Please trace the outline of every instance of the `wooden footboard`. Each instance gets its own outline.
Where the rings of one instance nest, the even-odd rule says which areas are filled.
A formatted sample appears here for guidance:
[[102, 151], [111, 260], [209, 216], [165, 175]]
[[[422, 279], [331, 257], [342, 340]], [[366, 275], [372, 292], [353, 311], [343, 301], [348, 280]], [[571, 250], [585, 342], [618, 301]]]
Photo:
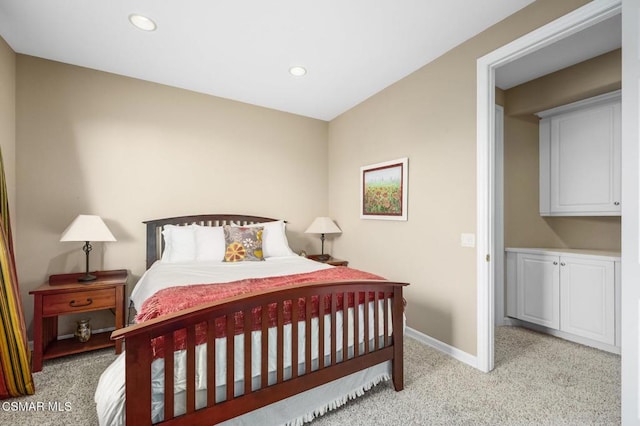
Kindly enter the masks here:
[[[162, 336], [164, 340], [165, 375], [164, 380], [164, 425], [209, 425], [221, 422], [386, 361], [392, 361], [393, 384], [397, 391], [403, 390], [403, 287], [408, 284], [384, 281], [350, 281], [299, 284], [281, 289], [265, 291], [196, 307], [116, 331], [112, 335], [112, 339], [124, 339], [126, 356], [126, 424], [144, 425], [151, 424], [151, 384], [152, 340]], [[244, 391], [234, 396], [234, 362], [227, 363], [226, 378], [226, 399], [216, 403], [215, 347], [216, 343], [216, 324], [224, 320], [226, 335], [226, 360], [232, 360], [243, 356], [244, 374]], [[257, 388], [252, 383], [251, 334], [256, 328], [251, 317], [259, 308], [262, 316], [259, 329], [265, 337], [270, 326], [276, 326], [277, 342], [276, 380], [269, 381], [267, 356], [269, 339], [261, 338], [261, 382]], [[174, 332], [186, 330], [186, 348], [187, 358], [186, 414], [176, 417], [174, 413]], [[207, 406], [196, 410], [196, 324], [206, 329], [207, 377]], [[306, 360], [298, 360], [300, 321], [291, 320], [291, 366], [304, 362], [304, 370], [300, 373], [296, 367], [285, 373], [284, 351], [285, 304], [291, 308], [290, 319], [300, 318], [305, 325], [304, 352]], [[317, 363], [312, 362], [312, 301], [314, 297], [325, 307], [319, 310], [321, 316], [330, 315], [330, 339], [325, 342], [325, 321], [318, 321], [318, 355], [329, 349], [330, 357], [317, 356]], [[357, 336], [361, 321], [364, 326], [363, 347], [353, 343], [353, 351], [340, 351], [336, 340], [339, 311], [343, 314], [342, 329], [342, 348], [348, 348], [349, 327], [353, 336]], [[358, 309], [354, 309], [353, 321], [347, 321], [348, 305], [344, 303], [338, 308], [339, 295], [345, 301], [352, 297], [356, 303], [363, 300], [364, 315], [358, 315]], [[244, 352], [239, 354], [234, 345], [234, 337], [239, 333], [235, 317], [242, 312], [244, 320], [241, 333], [244, 340]], [[270, 325], [267, 317], [268, 307], [276, 304], [277, 320], [275, 325]], [[371, 315], [371, 301], [375, 309]], [[373, 325], [369, 324], [372, 315]]]

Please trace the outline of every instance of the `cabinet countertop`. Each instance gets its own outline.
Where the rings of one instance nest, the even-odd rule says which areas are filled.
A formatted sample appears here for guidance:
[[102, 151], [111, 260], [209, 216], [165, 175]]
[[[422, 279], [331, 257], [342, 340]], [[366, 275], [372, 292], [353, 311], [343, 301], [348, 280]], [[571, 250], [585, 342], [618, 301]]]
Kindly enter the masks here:
[[617, 251], [601, 250], [578, 249], [562, 248], [549, 248], [509, 247], [504, 249], [507, 252], [534, 253], [542, 254], [563, 255], [595, 256], [601, 258], [609, 258], [606, 260], [620, 261], [621, 252]]

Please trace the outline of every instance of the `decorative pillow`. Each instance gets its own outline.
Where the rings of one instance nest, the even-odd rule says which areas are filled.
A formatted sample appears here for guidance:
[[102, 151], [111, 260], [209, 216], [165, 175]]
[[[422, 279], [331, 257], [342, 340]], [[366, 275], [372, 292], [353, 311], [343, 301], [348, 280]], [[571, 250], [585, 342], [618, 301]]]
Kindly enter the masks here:
[[[289, 246], [285, 231], [286, 225], [284, 221], [281, 220], [277, 221], [247, 225], [242, 225], [247, 228], [264, 227], [263, 237], [263, 254], [265, 258], [271, 257], [288, 256], [296, 255]], [[240, 225], [232, 224], [232, 226], [236, 227]]]
[[183, 226], [165, 225], [162, 234], [164, 239], [165, 245], [161, 261], [170, 263], [194, 261], [196, 258], [196, 251], [195, 232], [194, 225]]
[[264, 261], [262, 246], [262, 241], [263, 227], [238, 227], [226, 225], [223, 227], [226, 246], [225, 250], [224, 261], [227, 262], [252, 261]]
[[222, 262], [224, 259], [226, 246], [224, 232], [222, 226], [206, 226], [194, 225], [195, 229], [196, 256], [195, 261], [215, 261]]

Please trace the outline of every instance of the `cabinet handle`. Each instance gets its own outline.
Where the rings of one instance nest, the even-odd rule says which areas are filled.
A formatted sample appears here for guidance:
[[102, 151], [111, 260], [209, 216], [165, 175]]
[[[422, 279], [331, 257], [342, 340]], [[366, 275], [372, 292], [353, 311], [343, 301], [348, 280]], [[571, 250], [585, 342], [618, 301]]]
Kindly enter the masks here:
[[91, 305], [93, 302], [94, 301], [90, 298], [86, 298], [86, 303], [78, 304], [75, 300], [71, 300], [69, 304], [70, 306], [75, 308], [78, 307], [82, 307]]
[[559, 262], [555, 261], [554, 260], [553, 265], [558, 265], [558, 263]]
[[615, 201], [614, 204], [615, 205], [617, 206], [621, 204], [620, 203], [619, 201]]
[[561, 261], [561, 266], [566, 266], [566, 263], [562, 262]]

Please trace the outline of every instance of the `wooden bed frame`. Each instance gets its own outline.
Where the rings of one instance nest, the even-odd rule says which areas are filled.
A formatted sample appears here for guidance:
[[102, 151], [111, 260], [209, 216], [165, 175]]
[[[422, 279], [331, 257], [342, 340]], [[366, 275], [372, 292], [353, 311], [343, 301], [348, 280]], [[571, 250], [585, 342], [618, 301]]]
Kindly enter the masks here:
[[[114, 331], [111, 339], [124, 339], [125, 345], [126, 372], [125, 411], [128, 424], [151, 425], [151, 340], [164, 335], [165, 355], [164, 425], [211, 425], [227, 420], [383, 362], [392, 361], [393, 384], [396, 391], [403, 390], [403, 287], [409, 284], [385, 281], [358, 280], [350, 281], [307, 283], [235, 297], [203, 305]], [[268, 385], [267, 351], [268, 339], [262, 339], [261, 372], [262, 382], [259, 389], [252, 390], [251, 380], [245, 380], [244, 394], [234, 396], [234, 386], [227, 386], [226, 400], [215, 403], [215, 321], [225, 317], [226, 331], [226, 359], [244, 356], [245, 376], [251, 378], [251, 333], [250, 314], [255, 307], [262, 307], [262, 334], [267, 334], [267, 306], [277, 303], [277, 358], [276, 383]], [[318, 357], [318, 368], [311, 371], [311, 333], [306, 333], [305, 350], [305, 371], [299, 375], [296, 368], [291, 368], [291, 377], [285, 379], [283, 335], [284, 322], [282, 309], [285, 301], [305, 300], [305, 328], [311, 330], [311, 300], [313, 296], [329, 298], [331, 321], [330, 361], [326, 364], [323, 357]], [[383, 330], [379, 330], [379, 309], [374, 309], [373, 337], [369, 331], [369, 303], [364, 303], [364, 316], [354, 315], [353, 328], [358, 331], [358, 321], [364, 321], [364, 352], [355, 344], [352, 357], [342, 361], [338, 356], [336, 337], [337, 295], [361, 297], [364, 293], [365, 300], [373, 300], [375, 305], [384, 300]], [[163, 248], [161, 231], [164, 224], [183, 225], [195, 223], [207, 226], [218, 226], [232, 222], [238, 224], [249, 224], [274, 221], [268, 218], [238, 215], [198, 215], [155, 220], [144, 222], [147, 226], [147, 268], [160, 257]], [[174, 416], [174, 383], [173, 373], [174, 367], [173, 332], [187, 329], [187, 364], [186, 415]], [[195, 325], [207, 323], [207, 406], [196, 410], [195, 367]], [[238, 312], [244, 312], [244, 353], [236, 352], [234, 346], [234, 314]], [[291, 321], [292, 332], [291, 347], [292, 365], [298, 365], [298, 321]], [[232, 362], [227, 368], [226, 383], [234, 383], [234, 370]], [[344, 320], [342, 348], [346, 348], [349, 322]], [[298, 316], [298, 303], [291, 303], [292, 319]], [[324, 353], [325, 339], [319, 339], [319, 353]], [[324, 321], [319, 321], [319, 336], [324, 336]], [[347, 303], [342, 308], [346, 319]], [[389, 313], [393, 317], [390, 325], [388, 319]], [[383, 338], [373, 338], [383, 333]]]

